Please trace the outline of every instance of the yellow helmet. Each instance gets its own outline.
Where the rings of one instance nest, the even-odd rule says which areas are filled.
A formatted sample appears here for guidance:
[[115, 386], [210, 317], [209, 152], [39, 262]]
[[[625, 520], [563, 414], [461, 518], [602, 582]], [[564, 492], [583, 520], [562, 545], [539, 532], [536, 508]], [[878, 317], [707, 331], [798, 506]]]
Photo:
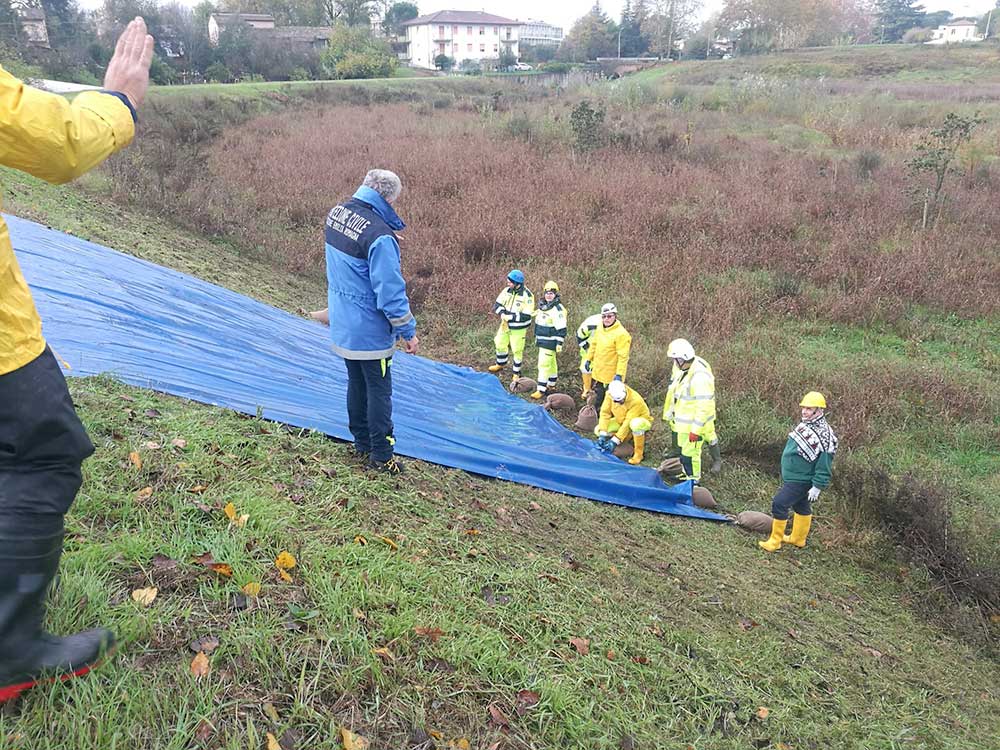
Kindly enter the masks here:
[[806, 394], [800, 403], [800, 407], [808, 407], [821, 408], [825, 409], [827, 406], [825, 398], [820, 392], [812, 391]]
[[548, 280], [544, 285], [543, 292], [552, 291], [559, 293], [559, 288], [556, 282], [552, 280]]

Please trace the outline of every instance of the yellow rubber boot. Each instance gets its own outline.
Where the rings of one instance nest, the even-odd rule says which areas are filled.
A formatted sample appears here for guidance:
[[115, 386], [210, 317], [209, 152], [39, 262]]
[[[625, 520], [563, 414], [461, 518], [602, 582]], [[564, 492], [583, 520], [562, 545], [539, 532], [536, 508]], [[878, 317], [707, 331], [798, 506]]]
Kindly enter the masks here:
[[791, 534], [783, 536], [782, 541], [793, 545], [800, 548], [804, 547], [806, 543], [806, 538], [811, 527], [812, 515], [800, 515], [794, 512]]
[[787, 524], [787, 520], [783, 520], [773, 519], [771, 533], [769, 539], [765, 541], [758, 542], [759, 546], [766, 551], [771, 552], [777, 551], [781, 546], [785, 529]]
[[583, 386], [582, 397], [585, 398], [592, 391], [593, 383], [593, 378], [592, 374], [588, 373], [581, 373]]
[[488, 367], [488, 372], [495, 373], [501, 371], [505, 366], [498, 364], [493, 364]]
[[544, 394], [541, 391], [537, 390], [531, 394], [531, 398], [534, 399], [541, 399]]
[[640, 464], [643, 460], [644, 454], [645, 434], [633, 436], [634, 446], [633, 456], [628, 459], [628, 463], [634, 465]]

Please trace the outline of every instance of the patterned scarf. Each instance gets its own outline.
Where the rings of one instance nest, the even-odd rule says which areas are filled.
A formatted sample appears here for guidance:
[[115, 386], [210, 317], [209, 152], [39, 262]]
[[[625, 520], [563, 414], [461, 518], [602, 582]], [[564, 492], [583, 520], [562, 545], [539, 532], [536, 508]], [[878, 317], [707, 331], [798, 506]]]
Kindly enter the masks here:
[[798, 454], [805, 460], [811, 463], [816, 461], [821, 453], [835, 454], [838, 441], [833, 431], [824, 416], [819, 416], [810, 421], [802, 421], [789, 433], [789, 437], [795, 441]]
[[543, 311], [556, 307], [560, 302], [560, 297], [558, 293], [554, 297], [554, 299], [550, 302], [545, 301], [544, 294], [542, 298], [538, 304], [538, 310]]

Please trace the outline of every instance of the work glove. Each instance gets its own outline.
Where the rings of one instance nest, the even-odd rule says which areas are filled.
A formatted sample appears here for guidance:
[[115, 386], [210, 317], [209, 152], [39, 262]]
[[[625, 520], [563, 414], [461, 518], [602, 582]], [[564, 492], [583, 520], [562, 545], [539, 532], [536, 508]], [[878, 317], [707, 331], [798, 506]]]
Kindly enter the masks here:
[[617, 447], [621, 444], [621, 440], [616, 436], [612, 436], [610, 440], [611, 448], [612, 450]]
[[695, 443], [700, 441], [700, 436], [693, 432], [689, 432], [688, 438], [689, 442]]
[[612, 450], [612, 446], [609, 437], [603, 436], [597, 439], [597, 444], [599, 448], [602, 452], [608, 452]]
[[613, 379], [615, 381], [623, 381], [623, 379], [621, 375], [616, 374]]
[[815, 487], [811, 487], [808, 492], [808, 500], [811, 502], [815, 502], [818, 498], [821, 492], [820, 488]]

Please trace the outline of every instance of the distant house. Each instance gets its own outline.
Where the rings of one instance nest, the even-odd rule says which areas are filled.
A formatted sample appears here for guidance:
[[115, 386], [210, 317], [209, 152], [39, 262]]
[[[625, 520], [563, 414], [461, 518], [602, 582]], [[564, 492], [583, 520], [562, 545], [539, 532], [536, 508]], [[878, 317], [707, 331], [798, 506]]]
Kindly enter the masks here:
[[259, 29], [254, 32], [259, 38], [278, 43], [288, 49], [303, 52], [311, 50], [321, 50], [327, 47], [334, 32], [332, 27], [281, 26], [268, 29]]
[[516, 58], [519, 54], [520, 29], [525, 25], [518, 21], [478, 11], [463, 11], [445, 10], [415, 18], [403, 24], [406, 29], [406, 39], [401, 43], [403, 47], [400, 57], [412, 67], [435, 69], [434, 59], [443, 54], [453, 59], [457, 67], [467, 60], [479, 61], [499, 58], [502, 52], [508, 52]]
[[22, 33], [26, 39], [29, 46], [50, 48], [45, 13], [42, 8], [23, 8], [18, 12]]
[[519, 42], [524, 45], [557, 47], [561, 44], [564, 35], [562, 28], [547, 23], [543, 21], [527, 20], [521, 29], [519, 35]]
[[245, 13], [213, 13], [209, 16], [208, 25], [208, 35], [210, 43], [214, 46], [218, 44], [220, 34], [227, 28], [240, 24], [244, 24], [255, 30], [275, 29], [275, 21], [273, 15], [267, 14]]
[[176, 30], [168, 26], [162, 26], [156, 37], [156, 43], [165, 57], [169, 59], [179, 59], [184, 57], [186, 52], [184, 44]]
[[975, 42], [983, 40], [983, 36], [978, 31], [977, 21], [965, 19], [948, 22], [940, 26], [932, 32], [932, 38], [925, 43], [938, 45], [956, 43]]

